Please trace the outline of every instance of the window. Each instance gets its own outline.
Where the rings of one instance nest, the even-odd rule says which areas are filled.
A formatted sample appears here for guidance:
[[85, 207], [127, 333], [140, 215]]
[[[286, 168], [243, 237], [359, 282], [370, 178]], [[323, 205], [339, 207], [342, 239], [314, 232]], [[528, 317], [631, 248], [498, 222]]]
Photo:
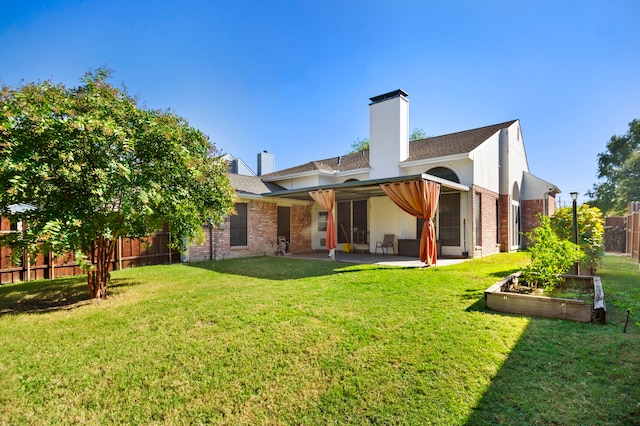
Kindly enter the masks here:
[[425, 172], [428, 174], [445, 179], [453, 182], [460, 183], [459, 179], [456, 173], [452, 170], [448, 168], [444, 167], [435, 167]]
[[520, 214], [520, 208], [519, 203], [512, 202], [512, 247], [519, 247], [521, 243], [520, 238], [521, 233]]
[[[438, 211], [434, 222], [438, 228], [438, 238], [443, 246], [460, 246], [460, 197], [459, 193], [450, 193], [446, 194], [440, 194], [439, 201]], [[416, 238], [419, 239], [425, 222], [425, 219], [417, 219], [416, 234]]]
[[328, 212], [324, 211], [326, 212], [318, 212], [318, 231], [325, 231], [327, 230], [328, 218]]
[[475, 225], [476, 231], [475, 246], [482, 246], [482, 199], [481, 194], [477, 193], [475, 195]]
[[443, 246], [460, 246], [460, 193], [447, 193], [440, 195], [438, 212], [439, 238]]
[[235, 206], [236, 214], [230, 216], [230, 246], [247, 246], [247, 203], [237, 203]]
[[511, 248], [517, 248], [521, 245], [520, 236], [521, 229], [520, 216], [521, 213], [519, 199], [520, 201], [520, 193], [518, 185], [516, 181], [513, 185], [512, 193], [511, 212]]

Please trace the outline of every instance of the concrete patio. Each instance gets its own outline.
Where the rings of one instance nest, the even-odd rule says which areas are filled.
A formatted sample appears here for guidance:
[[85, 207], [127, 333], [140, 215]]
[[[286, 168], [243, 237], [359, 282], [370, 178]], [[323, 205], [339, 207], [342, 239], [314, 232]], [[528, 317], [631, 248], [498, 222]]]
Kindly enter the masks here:
[[[335, 257], [335, 261], [348, 263], [371, 264], [402, 267], [407, 268], [422, 268], [426, 265], [417, 258], [413, 257], [398, 256], [391, 254], [386, 255], [382, 254], [360, 253], [347, 253], [336, 251]], [[331, 261], [327, 251], [314, 251], [316, 252], [298, 253], [294, 253], [289, 256], [295, 258], [315, 260]], [[466, 261], [471, 259], [449, 258], [437, 259], [436, 266], [441, 267], [459, 263]]]

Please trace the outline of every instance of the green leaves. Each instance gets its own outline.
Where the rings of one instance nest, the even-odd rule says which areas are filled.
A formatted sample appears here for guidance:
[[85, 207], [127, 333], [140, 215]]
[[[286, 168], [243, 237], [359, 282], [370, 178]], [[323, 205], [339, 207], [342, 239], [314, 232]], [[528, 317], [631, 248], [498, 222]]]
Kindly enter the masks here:
[[601, 208], [605, 213], [625, 213], [629, 202], [640, 200], [640, 161], [640, 119], [634, 119], [629, 124], [629, 129], [625, 135], [613, 135], [607, 144], [607, 151], [598, 154], [598, 178], [603, 179], [595, 185], [588, 195], [594, 199], [594, 204]]
[[[604, 219], [601, 210], [596, 207], [590, 207], [587, 203], [577, 207], [578, 235], [578, 244], [585, 253], [585, 257], [583, 261], [583, 265], [594, 270], [599, 266], [604, 255]], [[556, 210], [551, 220], [551, 226], [555, 233], [562, 239], [573, 241], [573, 207], [563, 207]]]
[[72, 250], [88, 254], [92, 244], [97, 238], [144, 237], [168, 225], [175, 241], [197, 237], [205, 220], [218, 221], [232, 208], [234, 193], [229, 184], [224, 161], [206, 156], [211, 145], [206, 135], [190, 126], [184, 119], [168, 111], [148, 110], [139, 108], [134, 98], [107, 83], [110, 72], [102, 68], [85, 75], [80, 86], [71, 88], [49, 82], [26, 84], [16, 88], [3, 87], [0, 96], [0, 207], [18, 203], [29, 203], [39, 207], [35, 211], [19, 213], [17, 218], [28, 222], [28, 230], [21, 239], [13, 241], [15, 247], [38, 243], [41, 250]]
[[529, 247], [531, 258], [531, 262], [523, 270], [523, 278], [528, 283], [545, 289], [545, 292], [551, 292], [556, 285], [563, 280], [562, 275], [567, 273], [573, 264], [579, 261], [585, 256], [579, 246], [565, 239], [561, 239], [554, 231], [551, 226], [550, 219], [545, 216], [539, 216], [541, 225], [526, 235], [532, 243]]

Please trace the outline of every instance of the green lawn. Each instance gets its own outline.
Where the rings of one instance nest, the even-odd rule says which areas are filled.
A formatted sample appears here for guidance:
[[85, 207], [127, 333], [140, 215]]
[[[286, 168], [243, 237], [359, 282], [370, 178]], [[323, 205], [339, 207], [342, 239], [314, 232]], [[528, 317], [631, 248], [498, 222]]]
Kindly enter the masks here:
[[[88, 302], [84, 277], [0, 286], [0, 424], [336, 424], [475, 424], [640, 425], [640, 273], [637, 265], [627, 258], [607, 257], [600, 273], [604, 286], [610, 324], [603, 326], [502, 314], [484, 310], [483, 289], [526, 263], [526, 254], [502, 254], [447, 267], [403, 269], [275, 257], [240, 259], [199, 264], [144, 267], [114, 272], [109, 300]], [[633, 311], [626, 335], [621, 332], [627, 307]]]

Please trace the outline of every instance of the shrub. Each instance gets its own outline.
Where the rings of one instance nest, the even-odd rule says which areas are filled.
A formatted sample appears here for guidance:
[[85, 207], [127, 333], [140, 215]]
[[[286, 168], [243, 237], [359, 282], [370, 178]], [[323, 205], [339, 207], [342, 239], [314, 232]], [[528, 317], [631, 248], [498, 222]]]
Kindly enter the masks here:
[[531, 232], [526, 234], [532, 244], [528, 247], [531, 255], [531, 261], [523, 270], [523, 280], [531, 286], [544, 288], [545, 293], [550, 293], [554, 289], [557, 284], [563, 280], [562, 275], [568, 272], [575, 262], [579, 261], [584, 257], [584, 253], [579, 246], [565, 239], [559, 238], [552, 228], [549, 217], [539, 215], [540, 225]]
[[[583, 204], [577, 208], [578, 234], [578, 244], [585, 253], [585, 257], [581, 263], [582, 268], [589, 268], [591, 275], [595, 273], [596, 268], [600, 266], [604, 255], [604, 219], [601, 210], [596, 207], [591, 207], [587, 204]], [[555, 233], [562, 239], [573, 241], [573, 212], [572, 207], [564, 207], [556, 210], [551, 220], [551, 226]]]

